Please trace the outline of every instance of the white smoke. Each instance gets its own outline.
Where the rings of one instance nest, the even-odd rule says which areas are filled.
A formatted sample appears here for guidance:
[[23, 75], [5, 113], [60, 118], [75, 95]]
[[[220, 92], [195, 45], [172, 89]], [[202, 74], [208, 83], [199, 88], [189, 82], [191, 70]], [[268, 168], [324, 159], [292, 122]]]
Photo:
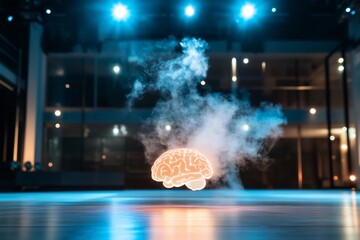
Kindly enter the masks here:
[[[214, 180], [228, 174], [228, 181], [233, 182], [237, 167], [244, 164], [248, 161], [263, 161], [267, 159], [266, 155], [275, 141], [282, 133], [281, 125], [286, 122], [281, 111], [280, 107], [264, 102], [259, 108], [255, 109], [245, 100], [241, 101], [236, 98], [213, 93], [203, 95], [198, 92], [197, 87], [200, 81], [206, 77], [208, 66], [208, 60], [205, 54], [207, 42], [196, 39], [184, 39], [180, 44], [183, 53], [174, 54], [174, 48], [169, 48], [159, 55], [159, 51], [154, 51], [154, 55], [146, 54], [141, 63], [148, 76], [137, 80], [134, 85], [132, 93], [128, 96], [130, 102], [149, 91], [157, 91], [163, 99], [158, 101], [149, 120], [140, 138], [145, 147], [145, 153], [149, 162], [153, 161], [162, 153], [167, 150], [182, 147], [194, 148], [204, 154], [211, 162], [214, 169]], [[165, 125], [171, 125], [171, 130], [166, 129]], [[175, 47], [173, 41], [170, 46]]]

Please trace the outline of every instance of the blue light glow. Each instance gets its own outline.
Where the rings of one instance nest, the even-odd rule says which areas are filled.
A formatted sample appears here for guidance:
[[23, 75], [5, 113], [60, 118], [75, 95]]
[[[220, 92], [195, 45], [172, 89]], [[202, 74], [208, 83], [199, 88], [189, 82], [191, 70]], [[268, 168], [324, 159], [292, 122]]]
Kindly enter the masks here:
[[9, 23], [10, 22], [13, 20], [13, 16], [10, 15], [10, 17], [9, 15], [7, 19]]
[[[94, 202], [126, 204], [145, 203], [150, 200], [158, 203], [178, 203], [183, 200], [185, 204], [201, 205], [210, 204], [215, 206], [222, 205], [248, 203], [278, 203], [287, 202], [334, 203], [343, 204], [344, 201], [352, 200], [352, 191], [343, 190], [322, 190], [318, 191], [314, 190], [248, 190], [241, 191], [235, 190], [206, 190], [194, 192], [186, 190], [150, 190], [152, 191], [143, 190], [141, 191], [92, 191], [70, 192], [36, 192], [4, 193], [0, 193], [0, 203], [4, 202], [49, 203], [61, 203]], [[359, 193], [355, 193], [356, 197], [355, 202], [360, 203]]]
[[251, 4], [248, 3], [243, 6], [242, 7], [240, 12], [240, 16], [244, 19], [246, 20], [250, 19], [255, 15], [256, 11], [255, 6], [252, 4]]
[[355, 15], [356, 11], [354, 10], [352, 10], [351, 13], [351, 15]]
[[119, 130], [118, 125], [115, 125], [113, 129], [113, 135], [116, 136], [119, 134]]
[[0, 193], [0, 220], [2, 224], [1, 235], [1, 240], [24, 239], [147, 239], [155, 240], [162, 239], [200, 239], [204, 240], [217, 239], [265, 239], [269, 240], [286, 239], [358, 239], [359, 233], [359, 208], [360, 200], [358, 192], [346, 190], [207, 190], [194, 192], [186, 190], [123, 190], [119, 191], [87, 191], [55, 192], [18, 192]]
[[46, 9], [46, 13], [49, 14], [51, 14], [51, 10], [50, 9]]
[[185, 15], [189, 17], [190, 17], [194, 16], [195, 12], [195, 10], [193, 6], [192, 5], [188, 5], [185, 9]]
[[274, 6], [271, 10], [274, 14], [277, 10]]
[[119, 65], [115, 65], [113, 68], [113, 71], [115, 74], [119, 74], [121, 70], [121, 69]]
[[113, 6], [112, 14], [113, 18], [117, 21], [125, 21], [129, 18], [130, 14], [129, 10], [127, 6], [120, 3], [117, 4]]

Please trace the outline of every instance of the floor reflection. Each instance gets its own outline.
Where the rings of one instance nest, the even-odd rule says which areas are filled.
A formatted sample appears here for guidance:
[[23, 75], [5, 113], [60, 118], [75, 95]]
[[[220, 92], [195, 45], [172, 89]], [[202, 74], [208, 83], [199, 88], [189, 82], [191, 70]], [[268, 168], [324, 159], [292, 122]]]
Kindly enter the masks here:
[[150, 233], [150, 240], [167, 239], [174, 239], [215, 240], [216, 238], [215, 218], [214, 213], [207, 208], [192, 206], [168, 206], [162, 207], [151, 206], [147, 207], [142, 207], [137, 209], [148, 216], [150, 220], [150, 224], [149, 229], [154, 229]]
[[188, 191], [120, 191], [116, 192], [100, 192], [38, 193], [0, 194], [0, 240], [14, 239], [27, 240], [40, 239], [63, 240], [89, 239], [131, 240], [135, 239], [164, 240], [201, 240], [262, 239], [272, 240], [283, 239], [360, 239], [360, 227], [359, 223], [360, 209], [360, 201], [356, 191], [218, 191], [203, 191], [196, 193]]
[[345, 197], [343, 200], [342, 212], [341, 214], [343, 218], [342, 224], [343, 226], [343, 233], [344, 239], [346, 239], [350, 240], [354, 239], [354, 236], [359, 236], [359, 215], [357, 205], [357, 199], [356, 192], [352, 191], [350, 196]]

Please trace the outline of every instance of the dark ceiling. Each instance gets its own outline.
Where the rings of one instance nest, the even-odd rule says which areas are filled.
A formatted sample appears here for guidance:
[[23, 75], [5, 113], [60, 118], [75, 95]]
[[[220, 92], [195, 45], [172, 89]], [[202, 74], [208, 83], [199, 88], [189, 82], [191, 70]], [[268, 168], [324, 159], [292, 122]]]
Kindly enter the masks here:
[[[189, 36], [199, 37], [209, 40], [216, 40], [241, 41], [255, 46], [266, 40], [333, 40], [342, 38], [346, 24], [346, 18], [352, 16], [345, 14], [345, 8], [350, 7], [359, 11], [359, 1], [353, 0], [259, 0], [245, 1], [254, 3], [258, 11], [256, 17], [246, 22], [237, 16], [241, 5], [246, 2], [242, 0], [209, 0], [205, 1], [195, 0], [186, 1], [178, 0], [155, 0], [147, 1], [135, 0], [122, 2], [128, 5], [132, 15], [127, 22], [117, 22], [112, 19], [111, 12], [112, 6], [117, 2], [100, 0], [0, 0], [1, 25], [6, 26], [1, 30], [12, 38], [19, 38], [23, 39], [26, 34], [24, 30], [29, 22], [36, 21], [44, 25], [43, 47], [46, 51], [57, 52], [71, 51], [74, 47], [79, 44], [85, 48], [96, 48], [101, 42], [110, 40], [145, 39], [162, 39], [171, 36], [178, 38]], [[191, 19], [184, 18], [183, 11], [185, 4], [191, 2], [197, 7], [197, 14]], [[11, 14], [15, 18], [10, 22], [5, 21]], [[277, 8], [276, 14], [271, 12], [272, 6]], [[48, 15], [44, 11], [49, 8], [53, 12]]]

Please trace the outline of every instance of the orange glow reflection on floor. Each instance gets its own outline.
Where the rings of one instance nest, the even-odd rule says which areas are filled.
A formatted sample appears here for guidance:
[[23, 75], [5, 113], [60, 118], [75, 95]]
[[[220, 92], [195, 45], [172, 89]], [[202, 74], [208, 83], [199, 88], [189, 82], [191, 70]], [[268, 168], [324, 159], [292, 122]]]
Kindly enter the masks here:
[[166, 188], [179, 187], [185, 185], [190, 189], [194, 191], [203, 189], [206, 185], [206, 179], [210, 179], [213, 174], [213, 170], [211, 164], [207, 158], [198, 151], [193, 149], [180, 148], [176, 149], [170, 150], [162, 154], [154, 163], [151, 169], [152, 173], [152, 179], [159, 182], [163, 182], [163, 184]]
[[182, 208], [172, 207], [160, 207], [152, 209], [150, 213], [150, 220], [151, 230], [149, 235], [151, 240], [157, 240], [161, 239], [168, 240], [184, 240], [188, 239], [195, 240], [214, 240], [217, 238], [216, 229], [217, 231], [216, 219], [214, 214], [211, 209], [187, 206]]

